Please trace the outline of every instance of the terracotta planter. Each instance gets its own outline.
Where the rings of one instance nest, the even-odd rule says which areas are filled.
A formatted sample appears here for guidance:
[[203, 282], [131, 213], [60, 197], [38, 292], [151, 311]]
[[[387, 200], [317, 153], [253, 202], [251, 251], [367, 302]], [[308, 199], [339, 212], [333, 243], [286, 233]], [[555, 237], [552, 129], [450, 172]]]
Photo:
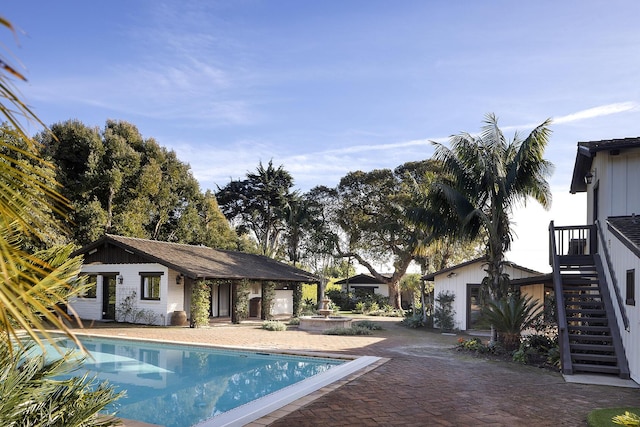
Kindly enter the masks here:
[[171, 322], [170, 322], [172, 326], [182, 326], [186, 324], [187, 320], [187, 316], [185, 311], [174, 311], [171, 317]]

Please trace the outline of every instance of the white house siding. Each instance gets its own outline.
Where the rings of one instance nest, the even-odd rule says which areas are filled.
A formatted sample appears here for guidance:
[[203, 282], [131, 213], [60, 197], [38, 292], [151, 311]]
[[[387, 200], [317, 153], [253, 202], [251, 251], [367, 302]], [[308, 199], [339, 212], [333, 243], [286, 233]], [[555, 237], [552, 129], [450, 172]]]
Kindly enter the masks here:
[[[116, 320], [123, 320], [118, 317], [118, 309], [125, 299], [135, 291], [135, 307], [140, 310], [148, 310], [155, 314], [155, 324], [162, 325], [170, 325], [171, 315], [175, 310], [184, 310], [184, 285], [176, 285], [176, 273], [159, 264], [145, 264], [91, 264], [82, 266], [82, 274], [98, 274], [97, 294], [95, 299], [81, 297], [70, 299], [69, 304], [80, 318], [90, 320], [102, 320], [103, 297], [102, 286], [102, 274], [117, 274], [123, 277], [123, 284], [116, 283]], [[160, 300], [141, 300], [141, 281], [140, 276], [141, 272], [154, 273], [161, 273], [160, 286]]]
[[[486, 274], [486, 267], [484, 263], [480, 261], [472, 264], [454, 269], [438, 275], [434, 279], [434, 298], [437, 298], [440, 292], [448, 292], [456, 295], [453, 303], [454, 317], [454, 328], [465, 331], [468, 323], [467, 314], [467, 293], [468, 285], [480, 285]], [[544, 286], [542, 284], [523, 287], [523, 293], [531, 295], [543, 302], [544, 300]], [[533, 276], [531, 272], [510, 266], [505, 266], [505, 273], [509, 274], [511, 279], [519, 279]]]
[[454, 328], [461, 330], [466, 330], [467, 320], [467, 284], [481, 284], [482, 278], [486, 276], [485, 268], [481, 261], [438, 275], [434, 279], [434, 299], [436, 299], [441, 292], [445, 293], [456, 294], [452, 307], [455, 312], [454, 317]]
[[275, 293], [274, 304], [271, 313], [272, 315], [293, 314], [293, 290], [276, 290]]
[[[349, 284], [349, 291], [353, 292], [356, 288], [373, 288], [375, 294], [381, 295], [385, 297], [389, 297], [389, 290], [387, 284], [373, 283], [370, 284], [366, 283], [360, 283], [358, 284]], [[347, 284], [342, 284], [342, 291], [347, 292]]]
[[[640, 383], [640, 310], [637, 309], [640, 304], [640, 287], [638, 283], [640, 279], [640, 259], [627, 248], [614, 236], [608, 235], [606, 239], [608, 250], [610, 254], [618, 285], [624, 303], [625, 303], [626, 285], [626, 270], [635, 269], [635, 292], [636, 306], [626, 305], [625, 306], [629, 322], [629, 331], [625, 330], [620, 313], [612, 280], [607, 280], [610, 292], [618, 321], [619, 328], [629, 365], [631, 377], [634, 381]], [[606, 263], [603, 259], [603, 263], [606, 270]]]
[[[594, 176], [594, 186], [598, 185], [599, 205], [598, 218], [602, 219], [611, 216], [625, 216], [633, 213], [640, 214], [640, 191], [638, 191], [638, 183], [640, 183], [640, 152], [628, 153], [623, 152], [613, 156], [604, 151], [596, 153], [591, 169]], [[593, 223], [593, 191], [590, 187], [586, 198], [588, 203], [587, 212], [588, 223]]]

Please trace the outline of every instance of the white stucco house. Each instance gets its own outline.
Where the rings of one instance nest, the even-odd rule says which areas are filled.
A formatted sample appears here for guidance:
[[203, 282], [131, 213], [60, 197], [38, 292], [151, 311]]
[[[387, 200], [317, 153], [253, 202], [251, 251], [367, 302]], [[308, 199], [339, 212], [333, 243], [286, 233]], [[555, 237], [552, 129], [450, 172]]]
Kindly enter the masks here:
[[303, 283], [315, 283], [318, 279], [309, 273], [264, 256], [239, 252], [219, 250], [207, 247], [164, 242], [106, 234], [100, 239], [76, 251], [73, 256], [84, 255], [82, 271], [92, 285], [84, 295], [69, 300], [70, 312], [85, 320], [124, 321], [162, 325], [170, 325], [173, 317], [184, 316], [189, 320], [192, 285], [199, 280], [211, 282], [211, 316], [225, 318], [236, 321], [236, 314], [232, 308], [240, 281], [250, 283], [249, 304], [249, 317], [264, 317], [265, 309], [260, 305], [265, 283], [275, 284], [275, 297], [270, 311], [271, 315], [289, 315], [293, 313], [293, 289]]
[[371, 275], [367, 274], [358, 274], [341, 280], [334, 283], [342, 288], [341, 290], [345, 292], [354, 292], [358, 290], [373, 294], [378, 294], [387, 297], [389, 296], [389, 292], [388, 285], [382, 281], [377, 279]]
[[[481, 306], [479, 301], [481, 284], [486, 275], [486, 258], [476, 258], [442, 270], [423, 276], [422, 279], [428, 282], [434, 282], [434, 299], [443, 291], [455, 295], [453, 304], [455, 329], [464, 331], [482, 328], [484, 325], [477, 325], [481, 312]], [[552, 292], [549, 282], [549, 276], [528, 268], [509, 262], [505, 267], [504, 272], [509, 275], [513, 285], [519, 287], [522, 295], [530, 295], [543, 306], [545, 302], [545, 296], [549, 297]]]
[[639, 294], [638, 275], [640, 271], [640, 165], [640, 137], [632, 138], [579, 142], [570, 189], [571, 193], [587, 192], [587, 225], [560, 226], [550, 225], [551, 256], [554, 273], [554, 287], [563, 297], [562, 304], [558, 303], [558, 311], [563, 373], [592, 372], [618, 375], [640, 383], [640, 312], [635, 303]]

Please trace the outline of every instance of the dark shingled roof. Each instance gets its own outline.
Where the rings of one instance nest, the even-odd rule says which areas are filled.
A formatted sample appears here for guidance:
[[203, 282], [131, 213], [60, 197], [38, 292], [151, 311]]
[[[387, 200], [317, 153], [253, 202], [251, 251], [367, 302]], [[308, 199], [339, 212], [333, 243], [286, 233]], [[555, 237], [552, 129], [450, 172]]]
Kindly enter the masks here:
[[[340, 285], [345, 284], [353, 285], [362, 284], [383, 284], [385, 283], [368, 274], [357, 274], [359, 275], [352, 276], [346, 279], [338, 281], [334, 283]], [[383, 277], [389, 278], [392, 276], [387, 274], [382, 274]]]
[[165, 242], [106, 234], [99, 240], [77, 251], [76, 255], [88, 253], [94, 249], [106, 244], [111, 244], [149, 260], [169, 267], [180, 272], [186, 276], [195, 279], [242, 279], [299, 282], [309, 283], [318, 281], [317, 277], [305, 271], [288, 265], [265, 256], [240, 252], [215, 249], [207, 247]]
[[636, 215], [631, 216], [609, 217], [607, 219], [609, 227], [627, 247], [639, 256], [640, 256], [640, 217]]
[[634, 137], [630, 138], [615, 139], [584, 142], [578, 142], [578, 148], [570, 189], [570, 193], [585, 192], [587, 188], [584, 178], [586, 174], [590, 169], [594, 158], [597, 152], [604, 151], [616, 151], [640, 147], [640, 137]]
[[[479, 262], [486, 263], [487, 259], [484, 255], [483, 257], [476, 258], [441, 270], [439, 271], [422, 276], [422, 280], [429, 281], [434, 281], [436, 276], [445, 273]], [[533, 276], [539, 276], [543, 273], [519, 265], [512, 262], [506, 262], [512, 266], [512, 267], [529, 273]]]

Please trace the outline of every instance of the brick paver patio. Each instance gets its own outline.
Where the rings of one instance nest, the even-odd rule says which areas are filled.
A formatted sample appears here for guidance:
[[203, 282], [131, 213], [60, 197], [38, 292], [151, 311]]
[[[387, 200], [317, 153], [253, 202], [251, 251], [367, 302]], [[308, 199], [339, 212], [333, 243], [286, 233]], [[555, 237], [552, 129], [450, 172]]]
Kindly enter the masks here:
[[370, 371], [321, 390], [252, 424], [256, 426], [270, 425], [276, 427], [307, 426], [585, 426], [587, 413], [599, 407], [640, 406], [640, 390], [605, 386], [572, 384], [566, 383], [560, 374], [533, 367], [478, 358], [451, 350], [458, 338], [424, 331], [411, 330], [398, 325], [398, 319], [372, 319], [383, 324], [385, 329], [370, 336], [330, 336], [295, 330], [271, 332], [260, 329], [258, 324], [229, 325], [220, 324], [204, 329], [141, 327], [93, 327], [86, 331], [97, 334], [201, 343], [247, 348], [293, 350], [378, 356], [389, 359]]

